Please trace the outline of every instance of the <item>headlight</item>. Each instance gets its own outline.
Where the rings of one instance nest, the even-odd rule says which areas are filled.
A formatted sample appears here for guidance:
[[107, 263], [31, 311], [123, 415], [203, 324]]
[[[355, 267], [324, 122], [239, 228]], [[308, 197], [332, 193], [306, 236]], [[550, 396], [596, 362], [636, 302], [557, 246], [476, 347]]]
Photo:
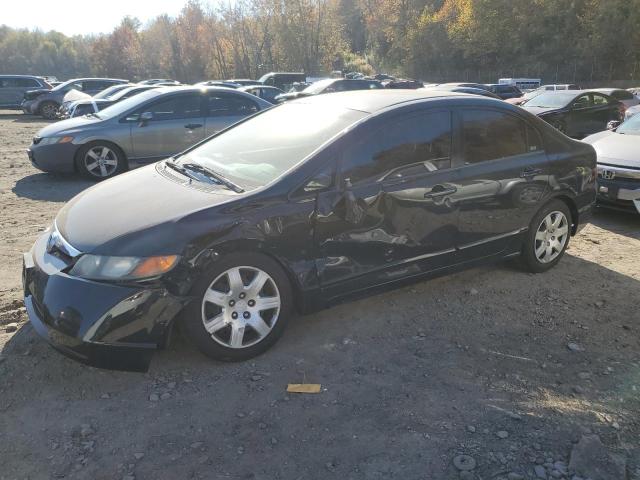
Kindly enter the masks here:
[[100, 280], [136, 280], [150, 278], [163, 274], [171, 270], [180, 258], [176, 255], [149, 257], [134, 257], [104, 256], [85, 254], [77, 261], [71, 270], [69, 274], [87, 279]]
[[41, 145], [46, 145], [62, 143], [68, 143], [73, 141], [73, 137], [71, 136], [58, 136], [54, 137], [43, 137], [39, 143]]

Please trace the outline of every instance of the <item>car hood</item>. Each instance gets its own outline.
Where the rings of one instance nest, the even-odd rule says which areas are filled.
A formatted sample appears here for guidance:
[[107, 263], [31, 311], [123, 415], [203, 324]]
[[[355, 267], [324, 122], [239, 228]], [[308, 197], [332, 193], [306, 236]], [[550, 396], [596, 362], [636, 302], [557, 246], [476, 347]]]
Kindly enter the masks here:
[[82, 192], [67, 203], [60, 211], [56, 219], [56, 226], [63, 237], [74, 247], [84, 253], [125, 256], [141, 256], [179, 254], [192, 238], [212, 230], [216, 219], [210, 212], [213, 208], [245, 196], [230, 191], [223, 187], [218, 187], [205, 191], [181, 184], [158, 172], [162, 166], [150, 165], [100, 183]]
[[533, 114], [536, 115], [546, 114], [551, 113], [559, 112], [563, 110], [562, 108], [550, 107], [539, 107], [529, 106], [528, 107], [526, 103], [523, 105], [521, 105], [521, 107]]
[[82, 117], [72, 118], [60, 121], [47, 126], [40, 130], [37, 135], [39, 137], [46, 137], [57, 136], [63, 134], [72, 134], [83, 130], [88, 127], [96, 126], [102, 124], [103, 120], [97, 117], [88, 117], [84, 116]]
[[92, 97], [86, 93], [80, 91], [75, 89], [72, 89], [64, 95], [63, 100], [63, 102], [82, 100], [90, 99]]
[[596, 150], [599, 163], [603, 163], [626, 167], [631, 167], [640, 168], [640, 136], [636, 135], [619, 134], [613, 131], [603, 131], [587, 137], [583, 141], [592, 145]]

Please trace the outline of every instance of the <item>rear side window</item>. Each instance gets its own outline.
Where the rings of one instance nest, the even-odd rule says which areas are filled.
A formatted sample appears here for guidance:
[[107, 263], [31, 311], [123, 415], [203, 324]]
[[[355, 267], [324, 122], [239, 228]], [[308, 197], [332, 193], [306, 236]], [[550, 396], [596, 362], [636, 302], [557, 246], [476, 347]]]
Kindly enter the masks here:
[[30, 78], [23, 78], [17, 77], [15, 78], [10, 78], [0, 79], [0, 87], [5, 88], [37, 88], [42, 86], [37, 80]]
[[368, 182], [391, 178], [401, 178], [425, 173], [450, 167], [451, 135], [451, 114], [447, 111], [427, 112], [404, 118], [397, 118], [371, 134], [363, 136], [345, 149], [342, 166], [343, 177], [350, 179], [352, 184]]
[[602, 95], [598, 94], [593, 94], [593, 105], [606, 105], [609, 103], [609, 99], [606, 97]]
[[197, 94], [189, 95], [174, 96], [154, 103], [141, 109], [138, 113], [149, 112], [153, 113], [153, 121], [161, 121], [179, 119], [193, 118], [201, 116], [201, 97]]
[[257, 112], [259, 109], [256, 103], [247, 98], [237, 95], [212, 94], [207, 97], [208, 116], [211, 117], [238, 116], [247, 116]]
[[634, 97], [632, 93], [624, 90], [617, 90], [612, 92], [611, 96], [616, 99], [621, 100], [632, 100]]
[[527, 129], [532, 130], [532, 146], [542, 150], [541, 140], [536, 136], [537, 132], [527, 125], [523, 120], [508, 114], [495, 111], [469, 110], [462, 112], [462, 147], [464, 162], [467, 165], [524, 154], [530, 151], [527, 145]]

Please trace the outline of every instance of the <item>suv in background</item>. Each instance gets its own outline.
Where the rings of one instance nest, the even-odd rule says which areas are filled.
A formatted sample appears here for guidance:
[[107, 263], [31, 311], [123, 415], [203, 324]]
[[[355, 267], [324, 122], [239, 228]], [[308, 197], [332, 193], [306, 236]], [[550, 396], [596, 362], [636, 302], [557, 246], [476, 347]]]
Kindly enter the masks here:
[[636, 106], [640, 104], [640, 99], [631, 92], [627, 90], [622, 89], [610, 88], [597, 88], [593, 90], [610, 96], [624, 104], [626, 110], [627, 109]]
[[505, 100], [513, 98], [519, 98], [523, 96], [522, 91], [517, 87], [512, 85], [498, 84], [488, 84], [487, 89], [502, 99]]
[[0, 108], [20, 108], [20, 106], [26, 91], [36, 89], [49, 90], [53, 87], [42, 77], [27, 75], [0, 75]]
[[23, 113], [40, 115], [47, 119], [53, 119], [57, 117], [58, 110], [62, 104], [65, 95], [70, 91], [74, 89], [80, 91], [89, 95], [93, 95], [109, 87], [117, 84], [128, 83], [128, 80], [104, 78], [82, 78], [78, 79], [73, 79], [63, 83], [50, 90], [31, 90], [24, 93], [24, 100], [21, 105]]
[[262, 76], [258, 81], [263, 84], [269, 86], [273, 86], [286, 92], [290, 90], [292, 84], [298, 82], [306, 82], [307, 78], [306, 73], [277, 72], [271, 72]]

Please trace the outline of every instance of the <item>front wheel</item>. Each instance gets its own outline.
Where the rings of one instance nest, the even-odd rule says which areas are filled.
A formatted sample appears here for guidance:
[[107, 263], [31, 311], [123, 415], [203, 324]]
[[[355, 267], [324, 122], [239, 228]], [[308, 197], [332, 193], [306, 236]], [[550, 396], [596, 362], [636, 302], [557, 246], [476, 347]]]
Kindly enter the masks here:
[[78, 171], [86, 177], [93, 180], [103, 180], [116, 175], [125, 169], [125, 162], [124, 157], [118, 148], [111, 144], [104, 142], [95, 142], [85, 146], [79, 151], [76, 163]]
[[55, 102], [47, 101], [42, 103], [39, 109], [40, 115], [46, 119], [51, 120], [57, 118], [57, 115], [59, 107]]
[[536, 215], [530, 224], [526, 239], [524, 243], [521, 258], [526, 269], [534, 273], [540, 273], [549, 270], [559, 262], [568, 246], [571, 230], [571, 214], [566, 204], [559, 200], [553, 200], [543, 207]]
[[242, 361], [261, 354], [273, 345], [283, 333], [292, 311], [292, 294], [288, 278], [280, 266], [270, 258], [259, 254], [247, 253], [245, 254], [232, 254], [219, 261], [194, 287], [195, 300], [185, 309], [183, 320], [187, 335], [203, 353], [212, 358], [225, 361]]

